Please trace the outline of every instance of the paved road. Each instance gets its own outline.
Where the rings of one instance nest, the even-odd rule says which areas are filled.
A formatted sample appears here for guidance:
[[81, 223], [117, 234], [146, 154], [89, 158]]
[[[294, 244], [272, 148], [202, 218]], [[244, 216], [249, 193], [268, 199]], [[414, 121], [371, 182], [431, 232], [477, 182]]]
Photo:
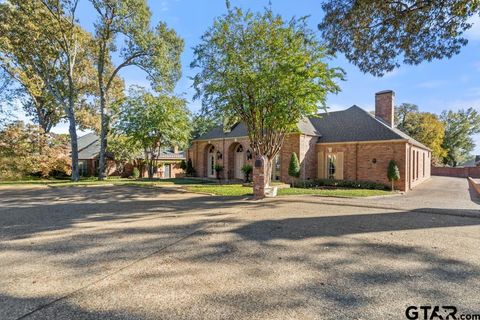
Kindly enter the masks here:
[[455, 214], [441, 210], [431, 213], [407, 209], [400, 210], [351, 206], [347, 204], [325, 204], [317, 197], [281, 198], [259, 202], [129, 187], [90, 187], [82, 188], [0, 190], [0, 319], [374, 319], [403, 319], [407, 305], [455, 305], [462, 313], [479, 313], [480, 281], [480, 217]]
[[[414, 189], [404, 195], [355, 199], [344, 199], [334, 198], [328, 199], [321, 197], [309, 197], [320, 203], [340, 204], [404, 210], [404, 209], [445, 214], [465, 215], [477, 217], [480, 216], [480, 197], [476, 192], [469, 184], [467, 179], [463, 178], [458, 178], [434, 176], [432, 178], [418, 186]], [[289, 198], [292, 202], [300, 201], [301, 197]]]

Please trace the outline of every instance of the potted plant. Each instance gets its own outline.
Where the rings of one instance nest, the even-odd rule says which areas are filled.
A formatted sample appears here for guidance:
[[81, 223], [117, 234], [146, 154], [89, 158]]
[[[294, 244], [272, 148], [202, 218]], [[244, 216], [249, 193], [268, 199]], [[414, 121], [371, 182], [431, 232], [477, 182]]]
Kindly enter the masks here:
[[223, 169], [223, 166], [219, 164], [216, 164], [214, 168], [216, 173], [217, 179], [220, 180], [220, 173]]
[[253, 171], [253, 167], [249, 164], [246, 164], [241, 167], [241, 171], [242, 171], [245, 177], [245, 182], [247, 182], [247, 184], [250, 180], [250, 176]]

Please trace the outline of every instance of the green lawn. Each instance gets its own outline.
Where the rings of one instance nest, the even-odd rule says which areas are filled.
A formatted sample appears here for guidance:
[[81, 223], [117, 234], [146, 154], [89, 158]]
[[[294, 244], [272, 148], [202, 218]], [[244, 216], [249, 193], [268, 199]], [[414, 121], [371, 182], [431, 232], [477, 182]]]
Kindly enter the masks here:
[[[309, 195], [307, 194], [331, 197], [362, 197], [386, 195], [393, 194], [389, 191], [362, 189], [317, 189], [295, 188], [280, 188], [278, 191], [278, 195]], [[206, 193], [224, 196], [248, 196], [252, 195], [252, 187], [245, 187], [241, 185], [193, 185], [186, 187], [187, 191]]]
[[173, 179], [154, 179], [150, 180], [146, 179], [133, 179], [110, 177], [102, 181], [98, 181], [97, 178], [91, 177], [87, 178], [83, 178], [77, 182], [73, 182], [69, 180], [55, 179], [35, 179], [11, 181], [0, 181], [0, 185], [46, 185], [54, 187], [72, 186], [105, 185], [121, 185], [144, 186], [167, 185], [186, 185], [210, 183], [210, 182], [196, 179], [183, 178]]

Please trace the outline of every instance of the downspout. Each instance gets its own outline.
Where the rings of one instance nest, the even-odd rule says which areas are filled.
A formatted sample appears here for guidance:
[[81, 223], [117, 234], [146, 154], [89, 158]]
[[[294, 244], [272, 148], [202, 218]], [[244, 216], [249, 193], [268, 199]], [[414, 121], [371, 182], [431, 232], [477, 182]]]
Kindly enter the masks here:
[[358, 181], [358, 145], [359, 145], [357, 141], [356, 146], [356, 152], [355, 156], [356, 154], [355, 169], [355, 180]]

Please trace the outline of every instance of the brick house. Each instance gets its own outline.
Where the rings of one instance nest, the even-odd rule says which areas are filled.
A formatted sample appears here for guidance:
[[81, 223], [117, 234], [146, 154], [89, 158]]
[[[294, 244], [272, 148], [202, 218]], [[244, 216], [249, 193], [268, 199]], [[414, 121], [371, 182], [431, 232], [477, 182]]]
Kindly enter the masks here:
[[[77, 139], [79, 155], [79, 171], [81, 176], [95, 176], [98, 174], [100, 145], [100, 140], [98, 135], [94, 133], [89, 133]], [[157, 165], [154, 169], [154, 178], [173, 178], [182, 177], [184, 174], [180, 166], [181, 161], [185, 159], [185, 153], [175, 150], [169, 151], [162, 151], [161, 155], [156, 161]], [[113, 154], [107, 154], [107, 176], [119, 175], [116, 166]], [[126, 164], [123, 176], [129, 176], [132, 174], [134, 166], [131, 164]], [[142, 177], [148, 177], [146, 165], [142, 168], [138, 168], [142, 171], [140, 173]], [[137, 159], [141, 160], [143, 158], [140, 154]]]
[[[272, 180], [291, 182], [288, 172], [289, 161], [293, 152], [297, 153], [301, 164], [301, 179], [331, 178], [341, 180], [371, 181], [388, 185], [387, 170], [390, 160], [395, 160], [399, 168], [401, 179], [395, 183], [395, 189], [408, 191], [430, 177], [431, 157], [430, 149], [394, 127], [394, 91], [387, 90], [375, 94], [375, 116], [355, 105], [345, 110], [319, 114], [319, 117], [311, 117], [298, 123], [298, 132], [289, 135], [274, 163], [272, 173]], [[218, 127], [193, 141], [188, 151], [188, 158], [192, 160], [197, 176], [206, 177], [215, 177], [214, 165], [219, 164], [223, 166], [221, 178], [229, 180], [244, 178], [240, 168], [247, 163], [253, 165], [254, 156], [250, 148], [246, 128], [241, 122], [226, 131]]]

